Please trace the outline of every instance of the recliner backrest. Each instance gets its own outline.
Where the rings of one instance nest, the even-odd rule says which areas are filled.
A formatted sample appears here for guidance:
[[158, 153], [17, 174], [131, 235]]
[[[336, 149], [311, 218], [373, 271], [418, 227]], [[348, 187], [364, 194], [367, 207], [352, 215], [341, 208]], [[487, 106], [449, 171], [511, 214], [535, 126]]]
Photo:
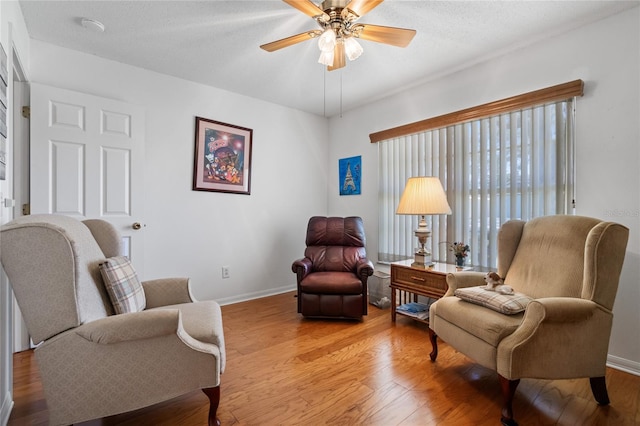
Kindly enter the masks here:
[[334, 271], [345, 272], [354, 271], [356, 265], [359, 260], [366, 257], [365, 243], [366, 243], [363, 221], [360, 217], [328, 217], [314, 216], [309, 221], [307, 231], [305, 256], [312, 261], [313, 272]]
[[97, 266], [106, 258], [88, 227], [78, 220], [63, 215], [33, 215], [19, 218], [2, 227], [0, 252], [2, 262], [25, 320], [30, 335], [36, 344], [64, 331], [84, 323], [113, 314], [113, 310]]
[[549, 297], [572, 297], [590, 299], [611, 310], [614, 300], [628, 236], [628, 229], [621, 225], [587, 217], [564, 215], [538, 217], [527, 222], [517, 221], [509, 221], [502, 226], [499, 233], [498, 255], [498, 273], [505, 278], [505, 284], [534, 298]]

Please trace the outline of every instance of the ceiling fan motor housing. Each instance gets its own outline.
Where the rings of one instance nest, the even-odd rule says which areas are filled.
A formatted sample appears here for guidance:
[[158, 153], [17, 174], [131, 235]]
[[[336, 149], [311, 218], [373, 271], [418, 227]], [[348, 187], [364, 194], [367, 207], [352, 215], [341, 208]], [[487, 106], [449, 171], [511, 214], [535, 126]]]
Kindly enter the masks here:
[[[339, 39], [355, 36], [357, 37], [357, 27], [352, 24], [359, 16], [346, 7], [350, 2], [350, 0], [325, 0], [320, 6], [326, 15], [321, 15], [316, 17], [318, 24], [324, 29], [332, 28]], [[329, 20], [325, 19], [328, 14]]]
[[337, 11], [338, 14], [340, 14], [342, 10], [350, 3], [350, 0], [326, 0], [322, 2], [320, 7], [325, 13], [330, 14], [331, 11]]

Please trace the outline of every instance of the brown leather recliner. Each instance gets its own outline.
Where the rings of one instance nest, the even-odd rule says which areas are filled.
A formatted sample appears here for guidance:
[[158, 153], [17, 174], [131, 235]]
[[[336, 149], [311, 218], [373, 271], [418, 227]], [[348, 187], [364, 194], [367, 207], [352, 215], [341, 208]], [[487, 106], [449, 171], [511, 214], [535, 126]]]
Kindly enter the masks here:
[[292, 271], [297, 274], [298, 310], [304, 317], [330, 317], [360, 319], [367, 314], [368, 301], [367, 280], [373, 273], [373, 264], [366, 257], [364, 224], [360, 217], [323, 217], [315, 216], [310, 219], [307, 228], [305, 257], [293, 262]]

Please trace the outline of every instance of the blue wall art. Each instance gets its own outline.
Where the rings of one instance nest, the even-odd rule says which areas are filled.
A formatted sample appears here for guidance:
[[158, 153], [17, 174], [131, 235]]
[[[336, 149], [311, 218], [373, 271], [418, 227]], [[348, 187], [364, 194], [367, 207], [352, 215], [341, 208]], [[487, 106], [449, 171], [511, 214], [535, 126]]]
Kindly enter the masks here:
[[340, 195], [361, 195], [361, 178], [362, 172], [361, 155], [349, 158], [339, 159], [339, 189]]

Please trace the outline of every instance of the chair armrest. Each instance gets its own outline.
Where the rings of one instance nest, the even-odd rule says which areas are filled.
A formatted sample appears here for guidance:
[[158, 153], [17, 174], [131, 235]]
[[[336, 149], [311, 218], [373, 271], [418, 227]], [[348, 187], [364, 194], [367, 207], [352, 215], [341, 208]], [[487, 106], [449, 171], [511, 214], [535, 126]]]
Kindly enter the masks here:
[[297, 274], [298, 283], [307, 275], [310, 273], [312, 267], [312, 263], [310, 259], [306, 257], [301, 259], [295, 260], [292, 265], [292, 272]]
[[152, 280], [142, 282], [146, 301], [146, 309], [170, 305], [195, 302], [197, 300], [191, 295], [190, 288], [189, 278], [165, 278]]
[[149, 311], [144, 311], [133, 313], [114, 315], [87, 323], [77, 328], [76, 333], [85, 339], [94, 343], [103, 344], [111, 344], [176, 334], [179, 327], [180, 319], [180, 311], [176, 309], [165, 309], [167, 310]]
[[533, 300], [527, 307], [523, 324], [526, 322], [545, 323], [571, 323], [589, 320], [597, 310], [602, 308], [594, 302], [586, 299], [573, 298], [569, 297], [550, 297], [548, 298], [542, 298]]
[[356, 275], [362, 279], [366, 278], [372, 275], [374, 271], [374, 267], [372, 262], [366, 258], [362, 258], [364, 259], [360, 259], [356, 265]]
[[464, 272], [448, 273], [446, 277], [448, 288], [445, 297], [454, 295], [454, 291], [459, 288], [471, 287], [485, 285], [486, 283], [484, 280], [486, 273], [480, 272], [468, 271], [470, 272]]
[[612, 312], [594, 302], [584, 299], [565, 297], [552, 297], [533, 300], [528, 304], [521, 324], [512, 334], [504, 338], [498, 345], [498, 373], [509, 379], [526, 378], [544, 378], [595, 377], [604, 373], [608, 348], [609, 337], [612, 323]]

